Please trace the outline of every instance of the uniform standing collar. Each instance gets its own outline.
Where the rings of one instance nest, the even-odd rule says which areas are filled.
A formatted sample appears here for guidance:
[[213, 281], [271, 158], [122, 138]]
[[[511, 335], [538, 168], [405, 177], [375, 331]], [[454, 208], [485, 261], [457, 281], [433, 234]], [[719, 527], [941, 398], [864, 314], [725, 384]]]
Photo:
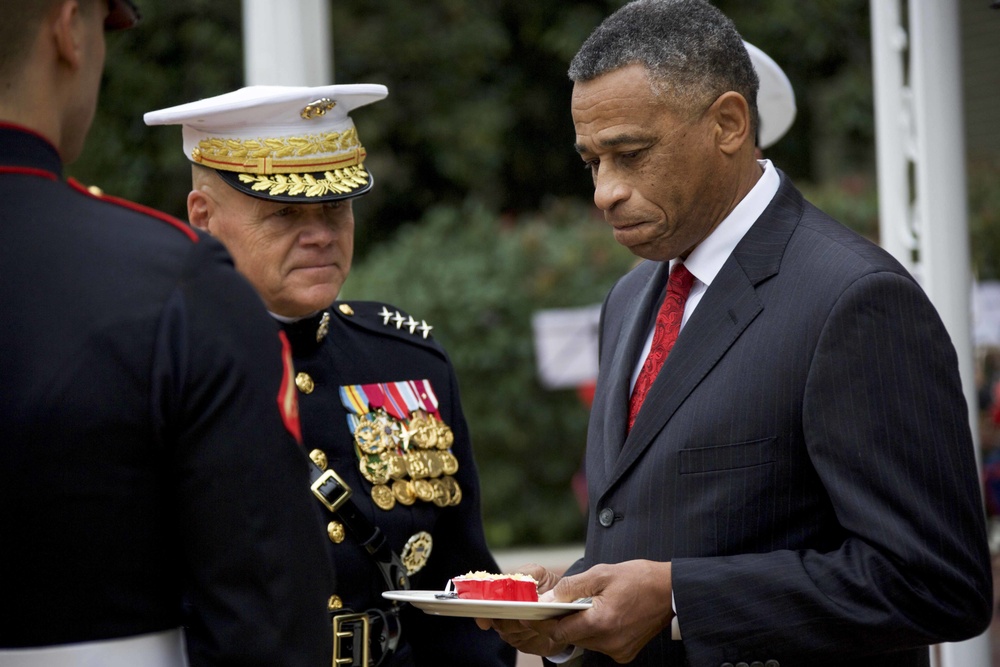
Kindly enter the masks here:
[[32, 130], [22, 126], [0, 121], [0, 167], [20, 167], [47, 171], [61, 178], [63, 169], [62, 161], [55, 147], [46, 138]]
[[305, 349], [309, 349], [319, 344], [325, 337], [328, 331], [330, 319], [329, 310], [323, 310], [302, 318], [290, 318], [278, 316], [272, 313], [271, 314], [279, 323], [288, 336], [293, 350], [301, 351]]

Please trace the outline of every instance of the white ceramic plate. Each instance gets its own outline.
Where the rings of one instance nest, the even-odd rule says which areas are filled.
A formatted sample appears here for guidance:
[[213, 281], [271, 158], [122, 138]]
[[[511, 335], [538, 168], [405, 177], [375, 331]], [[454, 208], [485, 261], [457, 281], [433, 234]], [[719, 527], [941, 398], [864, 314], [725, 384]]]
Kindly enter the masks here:
[[420, 590], [394, 590], [381, 593], [385, 599], [407, 602], [429, 614], [448, 616], [524, 620], [543, 620], [590, 608], [592, 602], [532, 602], [455, 599], [439, 599], [435, 597], [444, 591]]

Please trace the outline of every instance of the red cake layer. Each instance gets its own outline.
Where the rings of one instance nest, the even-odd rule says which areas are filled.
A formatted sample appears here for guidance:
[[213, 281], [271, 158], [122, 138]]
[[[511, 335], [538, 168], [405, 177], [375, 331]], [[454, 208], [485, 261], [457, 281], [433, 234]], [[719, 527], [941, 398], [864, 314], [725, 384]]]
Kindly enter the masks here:
[[505, 575], [482, 573], [471, 573], [452, 579], [458, 598], [465, 599], [536, 602], [538, 600], [537, 585], [534, 579], [527, 575], [520, 574], [512, 575]]

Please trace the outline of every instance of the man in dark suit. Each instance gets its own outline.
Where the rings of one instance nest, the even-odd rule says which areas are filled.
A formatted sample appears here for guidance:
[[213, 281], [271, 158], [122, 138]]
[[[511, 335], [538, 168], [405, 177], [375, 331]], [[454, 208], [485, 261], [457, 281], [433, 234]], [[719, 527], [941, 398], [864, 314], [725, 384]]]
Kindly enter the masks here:
[[211, 233], [229, 248], [240, 271], [251, 281], [292, 342], [303, 433], [319, 474], [325, 475], [336, 494], [321, 507], [329, 555], [337, 574], [337, 585], [327, 590], [336, 639], [333, 656], [338, 665], [397, 667], [441, 665], [480, 667], [513, 666], [516, 652], [494, 633], [483, 636], [470, 619], [433, 616], [383, 598], [382, 592], [406, 588], [443, 591], [449, 579], [474, 570], [498, 571], [484, 538], [477, 473], [454, 370], [444, 349], [434, 339], [431, 325], [385, 303], [337, 301], [352, 264], [354, 232], [353, 200], [371, 190], [374, 181], [365, 164], [366, 153], [349, 113], [388, 95], [384, 85], [359, 84], [312, 87], [255, 86], [144, 115], [147, 124], [182, 124], [185, 154], [193, 161], [193, 189], [187, 198], [190, 224]]
[[[589, 525], [585, 555], [562, 580], [537, 567], [528, 568], [557, 601], [593, 596], [593, 608], [558, 620], [539, 622], [492, 621], [505, 638], [524, 650], [563, 660], [572, 648], [585, 649], [583, 664], [702, 666], [928, 665], [928, 644], [965, 639], [983, 631], [990, 619], [991, 575], [969, 418], [948, 333], [921, 288], [891, 256], [808, 204], [783, 173], [754, 157], [757, 77], [732, 22], [702, 0], [640, 0], [624, 6], [596, 29], [570, 64], [577, 149], [594, 178], [595, 198], [618, 241], [646, 260], [613, 286], [602, 314], [599, 373], [588, 436]], [[674, 290], [675, 274], [687, 282]]]
[[0, 268], [0, 471], [0, 663], [6, 667], [270, 665], [330, 665], [331, 632], [325, 617], [325, 592], [332, 584], [309, 494], [309, 461], [301, 446], [289, 347], [220, 243], [161, 213], [94, 192], [62, 177], [63, 165], [79, 155], [96, 107], [105, 51], [105, 30], [129, 27], [139, 17], [127, 0], [24, 0], [5, 4], [0, 29]]

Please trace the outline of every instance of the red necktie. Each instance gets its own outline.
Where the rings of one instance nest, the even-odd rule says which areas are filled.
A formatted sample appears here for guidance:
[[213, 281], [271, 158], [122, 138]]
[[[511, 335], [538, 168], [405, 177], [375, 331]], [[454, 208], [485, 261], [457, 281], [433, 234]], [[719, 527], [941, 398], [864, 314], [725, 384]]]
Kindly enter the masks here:
[[630, 431], [647, 394], [677, 338], [683, 316], [685, 303], [694, 280], [693, 276], [682, 263], [677, 263], [671, 272], [668, 281], [666, 296], [657, 315], [651, 348], [638, 376], [630, 399], [628, 427]]

